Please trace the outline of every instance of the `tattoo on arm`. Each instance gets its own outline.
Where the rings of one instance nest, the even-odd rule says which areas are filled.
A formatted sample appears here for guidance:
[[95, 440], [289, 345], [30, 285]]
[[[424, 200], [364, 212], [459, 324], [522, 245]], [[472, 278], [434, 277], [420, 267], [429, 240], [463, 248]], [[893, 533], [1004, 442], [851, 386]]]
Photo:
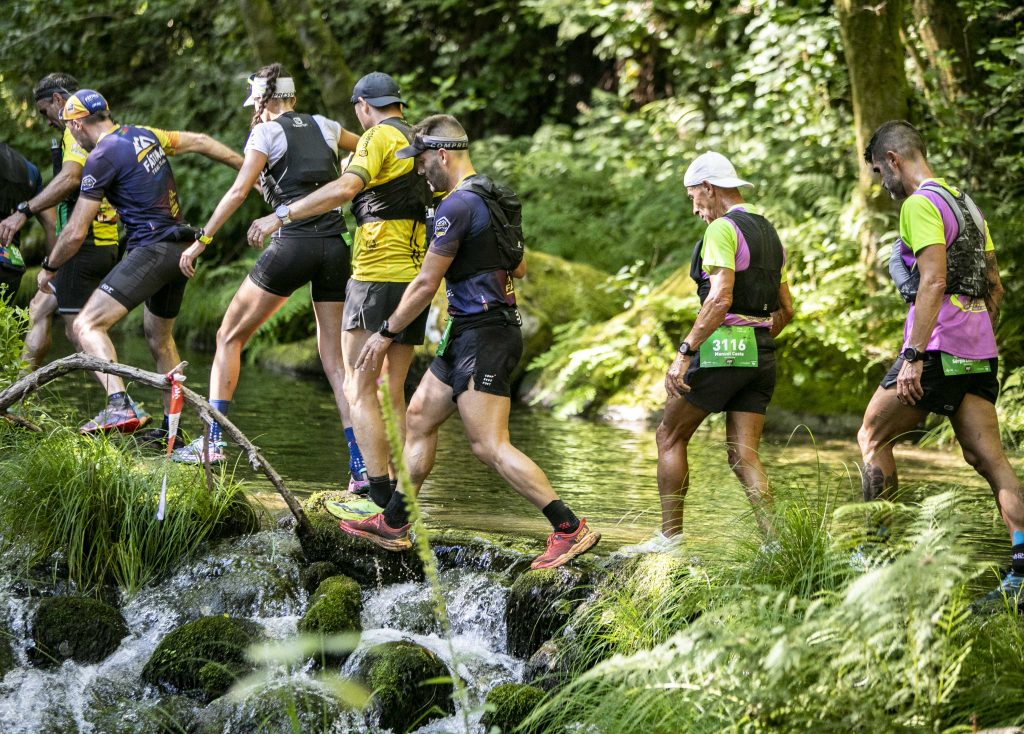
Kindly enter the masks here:
[[1000, 278], [998, 265], [994, 250], [984, 252], [986, 264], [986, 277], [988, 284], [988, 292], [985, 298], [987, 308], [994, 328], [997, 323], [999, 315], [999, 309], [1003, 294], [1003, 289]]
[[862, 474], [862, 492], [864, 501], [868, 502], [878, 499], [889, 499], [899, 486], [895, 470], [891, 476], [886, 476], [880, 467], [869, 464], [864, 467]]

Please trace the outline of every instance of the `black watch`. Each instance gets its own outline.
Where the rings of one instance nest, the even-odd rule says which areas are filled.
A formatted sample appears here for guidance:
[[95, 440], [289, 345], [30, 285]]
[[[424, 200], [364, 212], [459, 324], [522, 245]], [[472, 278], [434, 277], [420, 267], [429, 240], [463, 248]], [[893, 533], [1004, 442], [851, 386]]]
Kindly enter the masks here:
[[904, 359], [905, 362], [913, 363], [924, 359], [925, 353], [916, 349], [916, 348], [909, 346], [902, 351], [900, 356]]
[[679, 346], [678, 351], [681, 355], [686, 356], [691, 356], [697, 353], [697, 350], [693, 349], [687, 341], [683, 341], [681, 345]]
[[23, 214], [25, 217], [30, 218], [33, 214], [28, 201], [23, 201], [16, 205], [16, 212]]
[[43, 258], [40, 266], [42, 269], [50, 273], [55, 273], [60, 269], [56, 267], [52, 267], [49, 265], [48, 256]]
[[389, 325], [386, 319], [379, 328], [378, 333], [382, 336], [388, 339], [394, 340], [398, 335], [398, 333], [392, 332], [388, 329]]

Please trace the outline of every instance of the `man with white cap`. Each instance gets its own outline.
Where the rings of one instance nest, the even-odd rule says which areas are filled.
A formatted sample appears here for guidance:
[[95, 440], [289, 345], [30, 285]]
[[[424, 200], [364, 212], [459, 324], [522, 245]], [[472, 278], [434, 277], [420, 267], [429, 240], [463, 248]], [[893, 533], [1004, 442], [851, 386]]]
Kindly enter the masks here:
[[709, 225], [693, 252], [690, 275], [696, 284], [701, 306], [695, 322], [681, 344], [664, 382], [668, 396], [663, 419], [657, 431], [659, 492], [662, 512], [662, 529], [645, 543], [621, 549], [625, 553], [663, 552], [677, 550], [683, 542], [683, 506], [689, 483], [687, 448], [690, 437], [710, 413], [726, 412], [728, 461], [753, 504], [763, 530], [768, 530], [763, 510], [770, 501], [768, 481], [758, 453], [766, 410], [774, 390], [776, 375], [774, 338], [793, 317], [793, 305], [785, 274], [785, 252], [774, 226], [752, 206], [745, 203], [739, 189], [754, 185], [740, 178], [726, 156], [710, 151], [696, 158], [685, 173], [684, 182], [695, 213]]

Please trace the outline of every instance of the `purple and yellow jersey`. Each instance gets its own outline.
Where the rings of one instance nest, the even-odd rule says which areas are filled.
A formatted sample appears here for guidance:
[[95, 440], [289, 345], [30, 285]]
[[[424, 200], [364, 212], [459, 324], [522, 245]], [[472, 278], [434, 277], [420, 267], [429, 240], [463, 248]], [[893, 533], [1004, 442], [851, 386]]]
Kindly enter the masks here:
[[175, 238], [183, 221], [175, 183], [167, 155], [172, 154], [178, 144], [179, 134], [154, 128], [123, 125], [112, 129], [101, 137], [87, 159], [83, 173], [80, 197], [101, 202], [105, 196], [116, 209], [126, 229], [126, 245], [128, 250]]
[[[103, 199], [96, 217], [93, 222], [90, 229], [93, 243], [97, 246], [116, 246], [118, 242], [117, 222], [118, 218], [116, 211], [107, 200]], [[75, 162], [84, 168], [89, 154], [75, 140], [69, 129], [65, 127], [61, 142], [62, 162]], [[58, 207], [58, 216], [56, 226], [57, 235], [62, 230], [70, 214], [66, 203], [62, 202]]]

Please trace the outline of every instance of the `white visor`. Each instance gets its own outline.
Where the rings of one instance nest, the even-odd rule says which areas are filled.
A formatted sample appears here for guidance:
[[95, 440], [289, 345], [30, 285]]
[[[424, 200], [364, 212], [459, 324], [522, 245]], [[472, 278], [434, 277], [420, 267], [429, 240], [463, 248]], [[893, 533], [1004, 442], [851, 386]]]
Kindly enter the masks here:
[[[267, 86], [267, 79], [260, 77], [253, 77], [248, 80], [250, 85], [250, 94], [243, 104], [244, 107], [254, 106], [258, 100], [262, 97], [266, 90]], [[276, 80], [275, 92], [271, 98], [287, 98], [295, 96], [295, 87], [293, 78], [289, 77], [283, 77]]]

